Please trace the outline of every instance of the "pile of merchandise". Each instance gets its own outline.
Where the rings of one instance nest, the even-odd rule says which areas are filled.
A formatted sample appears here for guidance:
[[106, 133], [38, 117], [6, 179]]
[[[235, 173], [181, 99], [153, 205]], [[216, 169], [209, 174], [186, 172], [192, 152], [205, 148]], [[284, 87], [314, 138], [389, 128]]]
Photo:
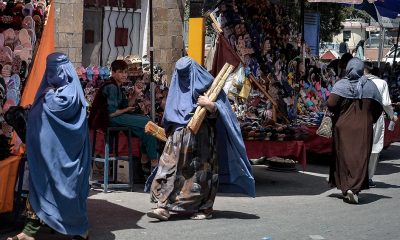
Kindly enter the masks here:
[[[320, 124], [326, 107], [326, 101], [334, 83], [337, 79], [335, 72], [322, 63], [312, 57], [308, 48], [304, 57], [299, 57], [301, 44], [301, 36], [296, 30], [298, 24], [291, 18], [287, 7], [269, 0], [256, 1], [252, 0], [237, 1], [233, 0], [225, 0], [216, 12], [219, 23], [223, 31], [223, 35], [218, 36], [225, 38], [242, 62], [238, 69], [228, 80], [224, 89], [233, 103], [234, 109], [241, 124], [244, 138], [250, 140], [258, 139], [273, 140], [303, 140], [307, 137], [304, 129], [298, 129], [300, 125], [315, 126]], [[268, 94], [268, 98], [259, 88], [252, 88], [248, 78], [252, 74]], [[274, 119], [274, 110], [279, 114]], [[272, 102], [276, 103], [275, 109]]]
[[19, 105], [22, 91], [23, 91], [25, 81], [28, 77], [33, 57], [39, 44], [42, 33], [47, 12], [47, 1], [23, 1], [17, 0], [4, 2], [0, 0], [0, 136], [2, 140], [0, 143], [0, 149], [4, 149], [8, 147], [8, 143], [4, 139], [3, 135], [7, 138], [11, 137], [13, 129], [10, 125], [5, 122], [3, 115], [10, 107]]

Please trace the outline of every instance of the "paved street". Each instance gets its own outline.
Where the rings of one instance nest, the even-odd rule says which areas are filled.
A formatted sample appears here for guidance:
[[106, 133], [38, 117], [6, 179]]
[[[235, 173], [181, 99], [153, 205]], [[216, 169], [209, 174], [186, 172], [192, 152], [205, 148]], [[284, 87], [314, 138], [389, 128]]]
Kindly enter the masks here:
[[[258, 240], [268, 236], [273, 240], [306, 240], [310, 239], [351, 240], [393, 240], [400, 239], [400, 158], [400, 144], [396, 144], [383, 151], [375, 179], [378, 187], [361, 193], [359, 205], [351, 205], [343, 202], [337, 189], [329, 189], [326, 180], [328, 169], [328, 164], [309, 164], [306, 172], [292, 172], [286, 173], [269, 171], [263, 166], [253, 167], [257, 184], [257, 197], [253, 199], [246, 197], [236, 197], [220, 194], [215, 203], [214, 219], [201, 221], [190, 220], [187, 216], [172, 216], [169, 222], [161, 222], [150, 219], [144, 214], [153, 206], [148, 200], [148, 194], [141, 191], [132, 193], [124, 192], [115, 192], [107, 194], [93, 191], [88, 203], [91, 228], [91, 240], [166, 239], [182, 240], [191, 239], [248, 240], [254, 239]], [[69, 238], [58, 235], [50, 234], [48, 230], [44, 230], [36, 239], [45, 240], [61, 240]], [[136, 190], [142, 189], [138, 184]]]

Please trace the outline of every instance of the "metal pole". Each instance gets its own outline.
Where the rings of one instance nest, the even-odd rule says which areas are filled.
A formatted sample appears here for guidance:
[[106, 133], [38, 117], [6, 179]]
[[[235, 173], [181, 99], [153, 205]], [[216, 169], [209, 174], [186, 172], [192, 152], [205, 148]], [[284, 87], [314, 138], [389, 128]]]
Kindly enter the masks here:
[[154, 71], [154, 55], [153, 36], [153, 0], [149, 0], [149, 30], [150, 34], [149, 38], [150, 42], [149, 45], [150, 67], [150, 83], [151, 103], [151, 117], [154, 122], [155, 120], [155, 90], [154, 75], [153, 77]]
[[305, 32], [304, 34], [304, 14], [305, 16], [304, 11], [304, 1], [306, 0], [301, 0], [301, 14], [300, 12], [301, 18], [301, 33], [302, 35], [301, 40], [303, 45], [305, 39], [304, 36]]
[[301, 11], [300, 15], [301, 15], [301, 48], [301, 54], [303, 63], [306, 68], [305, 60], [306, 56], [305, 51], [305, 43], [304, 22], [305, 22], [304, 19], [305, 15], [304, 10], [304, 1], [306, 0], [301, 0]]
[[397, 52], [398, 48], [400, 33], [400, 23], [399, 21], [399, 25], [397, 37], [395, 48], [394, 55], [393, 63], [392, 64], [396, 61]]
[[383, 52], [385, 37], [385, 27], [384, 29], [383, 24], [381, 24], [380, 41], [379, 47], [378, 60], [378, 66], [379, 68], [383, 57]]

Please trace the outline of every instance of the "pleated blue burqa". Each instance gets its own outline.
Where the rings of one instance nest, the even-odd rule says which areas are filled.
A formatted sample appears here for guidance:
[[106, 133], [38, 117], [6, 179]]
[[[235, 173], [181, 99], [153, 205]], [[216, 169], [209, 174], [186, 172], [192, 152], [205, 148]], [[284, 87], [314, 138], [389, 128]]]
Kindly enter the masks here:
[[[221, 91], [215, 103], [219, 112], [216, 124], [216, 134], [218, 145], [219, 177], [219, 190], [222, 192], [243, 193], [255, 198], [255, 183], [243, 140], [238, 121], [234, 112], [225, 93]], [[193, 116], [193, 113], [197, 106], [197, 101], [198, 97], [206, 92], [212, 84], [214, 77], [205, 69], [189, 57], [183, 57], [177, 61], [175, 72], [172, 78], [166, 103], [166, 108], [163, 118], [163, 125], [167, 131], [174, 130], [185, 127]], [[182, 69], [179, 75], [177, 73], [178, 69]]]
[[46, 68], [43, 78], [28, 116], [26, 146], [30, 172], [29, 180], [30, 186], [29, 200], [35, 212], [42, 221], [55, 230], [65, 235], [82, 235], [88, 230], [88, 221], [86, 203], [89, 191], [90, 153], [89, 132], [87, 118], [87, 103], [78, 77], [72, 64], [65, 54], [59, 53], [54, 53], [47, 56]]

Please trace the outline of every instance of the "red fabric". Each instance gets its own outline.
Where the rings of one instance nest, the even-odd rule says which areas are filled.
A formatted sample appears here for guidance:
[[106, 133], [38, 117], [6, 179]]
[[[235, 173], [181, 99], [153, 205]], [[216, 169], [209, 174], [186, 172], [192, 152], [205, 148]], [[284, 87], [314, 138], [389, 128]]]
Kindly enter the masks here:
[[305, 126], [307, 127], [309, 136], [305, 142], [307, 151], [308, 152], [316, 153], [321, 154], [328, 154], [332, 152], [332, 139], [322, 137], [316, 134], [316, 132], [318, 128], [317, 126]]
[[109, 125], [109, 116], [107, 98], [108, 97], [104, 96], [103, 91], [104, 87], [109, 86], [107, 85], [114, 84], [117, 88], [118, 86], [113, 78], [111, 78], [111, 79], [103, 84], [97, 91], [94, 99], [90, 108], [88, 122], [90, 129], [100, 129], [104, 131], [106, 130], [106, 129]]
[[391, 120], [385, 119], [385, 127], [384, 142], [384, 146], [385, 148], [389, 146], [392, 143], [396, 142], [400, 142], [400, 121], [397, 121], [395, 127], [394, 131], [390, 131], [387, 129], [389, 125], [390, 121]]
[[228, 63], [232, 65], [236, 68], [241, 62], [241, 60], [235, 52], [231, 47], [229, 43], [222, 34], [219, 34], [217, 42], [216, 50], [214, 56], [212, 68], [211, 73], [215, 78], [226, 63]]
[[[124, 133], [120, 133], [119, 137], [118, 148], [118, 152], [119, 156], [128, 155], [128, 150], [127, 137]], [[97, 131], [96, 140], [95, 153], [104, 156], [104, 133], [101, 131]], [[132, 150], [133, 156], [140, 156], [140, 142], [138, 138], [134, 137], [131, 141], [132, 145]], [[90, 134], [91, 141], [92, 143], [93, 132], [91, 129]]]
[[[318, 127], [314, 126], [307, 126], [309, 135], [309, 137], [305, 142], [307, 151], [309, 152], [321, 154], [327, 154], [331, 153], [332, 149], [332, 139], [325, 138], [320, 136], [316, 134]], [[384, 146], [385, 148], [389, 146], [391, 144], [395, 142], [400, 142], [400, 121], [396, 123], [394, 131], [390, 131], [387, 129], [390, 121], [387, 119], [385, 119], [385, 127], [384, 142]]]
[[303, 141], [245, 141], [246, 150], [248, 158], [259, 158], [264, 156], [269, 157], [293, 157], [302, 164], [303, 169], [307, 168], [306, 167], [306, 147]]

